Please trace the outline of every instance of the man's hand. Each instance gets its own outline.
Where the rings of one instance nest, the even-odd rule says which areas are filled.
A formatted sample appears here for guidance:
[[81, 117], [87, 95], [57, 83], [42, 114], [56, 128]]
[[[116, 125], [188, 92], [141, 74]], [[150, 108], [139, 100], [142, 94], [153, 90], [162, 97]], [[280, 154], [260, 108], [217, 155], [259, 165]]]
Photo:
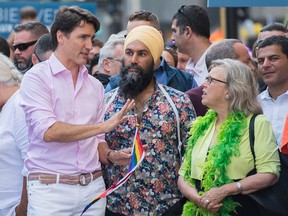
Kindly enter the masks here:
[[126, 121], [128, 117], [126, 116], [125, 116], [135, 105], [135, 101], [133, 100], [128, 99], [125, 104], [123, 108], [117, 113], [109, 119], [103, 123], [103, 128], [105, 133], [107, 133], [114, 129], [120, 124]]
[[26, 216], [27, 214], [27, 208], [24, 206], [20, 204], [15, 208], [16, 216]]
[[[114, 150], [110, 150], [107, 155], [107, 159], [113, 163], [119, 165], [129, 165], [131, 158], [132, 148], [125, 148], [127, 149], [118, 150], [120, 151]], [[148, 148], [148, 145], [143, 146], [145, 152]]]
[[107, 160], [114, 164], [121, 165], [128, 165], [130, 161], [131, 157], [132, 148], [126, 148], [128, 149], [118, 150], [120, 151], [115, 150], [111, 150], [109, 151], [107, 156]]
[[23, 182], [21, 198], [19, 205], [15, 207], [16, 216], [26, 216], [27, 214], [27, 207], [28, 203], [27, 190], [26, 186], [27, 182], [27, 178], [25, 177], [23, 177]]

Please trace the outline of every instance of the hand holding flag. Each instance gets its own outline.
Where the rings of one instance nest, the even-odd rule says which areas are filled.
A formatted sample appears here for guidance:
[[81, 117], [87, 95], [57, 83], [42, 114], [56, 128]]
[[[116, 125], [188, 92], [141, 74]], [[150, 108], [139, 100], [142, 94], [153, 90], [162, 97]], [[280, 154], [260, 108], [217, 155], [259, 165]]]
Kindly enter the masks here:
[[132, 148], [131, 158], [128, 172], [122, 179], [110, 187], [105, 191], [99, 195], [86, 206], [81, 214], [81, 216], [84, 214], [87, 209], [88, 209], [101, 198], [105, 198], [106, 196], [110, 194], [126, 182], [129, 178], [133, 172], [140, 164], [144, 158], [145, 154], [145, 153], [140, 137], [140, 133], [138, 129], [138, 127], [136, 127], [136, 131], [135, 133], [134, 140]]

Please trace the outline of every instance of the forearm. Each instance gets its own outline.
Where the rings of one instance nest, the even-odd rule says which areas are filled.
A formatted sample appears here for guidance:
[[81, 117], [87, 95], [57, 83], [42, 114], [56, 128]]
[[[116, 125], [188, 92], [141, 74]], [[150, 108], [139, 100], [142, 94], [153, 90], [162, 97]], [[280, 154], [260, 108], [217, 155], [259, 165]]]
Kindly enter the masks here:
[[[110, 149], [107, 143], [106, 142], [102, 142], [98, 144], [99, 162], [100, 160], [101, 164], [109, 164], [109, 162], [107, 157], [108, 153], [110, 150]], [[113, 152], [109, 153], [112, 154], [112, 153]]]
[[128, 99], [125, 104], [123, 108], [117, 113], [105, 122], [92, 125], [75, 125], [58, 121], [55, 122], [52, 126], [48, 128], [44, 134], [44, 141], [49, 142], [70, 142], [77, 141], [89, 138], [95, 136], [99, 134], [106, 133], [112, 130], [122, 123], [127, 120], [127, 116], [125, 117], [126, 113], [130, 111], [135, 105], [134, 100], [130, 100]]
[[47, 130], [44, 134], [44, 141], [49, 142], [70, 142], [77, 141], [89, 138], [105, 132], [102, 123], [94, 125], [75, 125], [58, 121], [57, 121], [50, 127]]
[[28, 202], [27, 191], [27, 186], [26, 188], [27, 182], [25, 181], [27, 181], [26, 177], [23, 177], [23, 183], [21, 199], [19, 205], [17, 206], [15, 212], [16, 210], [16, 215], [19, 216], [26, 216], [27, 214], [27, 206]]
[[[241, 193], [244, 194], [248, 194], [265, 188], [271, 186], [277, 182], [278, 180], [277, 176], [275, 174], [267, 173], [257, 173], [257, 174], [249, 176], [239, 181], [241, 185]], [[225, 192], [227, 196], [232, 195], [239, 194], [239, 188], [235, 182], [221, 186], [223, 187], [219, 188]]]
[[191, 186], [184, 180], [183, 176], [180, 176], [179, 174], [178, 181], [178, 187], [181, 193], [188, 199], [192, 202], [196, 204], [198, 204], [198, 203], [200, 196], [197, 191], [196, 189]]

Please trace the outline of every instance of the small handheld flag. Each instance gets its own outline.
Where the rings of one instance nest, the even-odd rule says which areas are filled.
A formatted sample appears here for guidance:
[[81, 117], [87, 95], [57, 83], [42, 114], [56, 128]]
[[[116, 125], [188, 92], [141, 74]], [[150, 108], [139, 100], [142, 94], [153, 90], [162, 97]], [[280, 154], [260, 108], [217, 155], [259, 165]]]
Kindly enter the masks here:
[[285, 124], [283, 130], [282, 140], [281, 147], [281, 152], [285, 153], [283, 154], [288, 154], [288, 116], [287, 114]]
[[144, 158], [145, 154], [145, 153], [140, 137], [140, 133], [137, 126], [136, 129], [133, 145], [132, 148], [131, 158], [128, 172], [121, 180], [114, 184], [105, 191], [92, 200], [84, 209], [81, 214], [81, 216], [95, 203], [101, 198], [105, 198], [106, 196], [110, 194], [126, 182], [129, 178], [133, 172], [140, 164]]

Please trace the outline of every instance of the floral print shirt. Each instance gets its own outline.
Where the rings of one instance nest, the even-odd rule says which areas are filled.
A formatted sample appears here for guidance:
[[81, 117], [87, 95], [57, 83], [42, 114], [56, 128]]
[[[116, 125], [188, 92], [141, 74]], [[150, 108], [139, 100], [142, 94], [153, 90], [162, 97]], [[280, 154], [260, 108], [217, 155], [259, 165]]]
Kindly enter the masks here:
[[[111, 211], [127, 215], [160, 215], [164, 213], [183, 197], [177, 187], [178, 171], [181, 164], [181, 160], [178, 148], [177, 126], [175, 114], [170, 104], [156, 83], [154, 92], [144, 107], [140, 121], [140, 135], [142, 144], [149, 146], [144, 159], [140, 165], [129, 178], [128, 181], [107, 197], [107, 208]], [[196, 115], [192, 104], [188, 96], [181, 92], [167, 86], [163, 86], [173, 101], [178, 111], [180, 120], [180, 131], [182, 144], [185, 144], [187, 140], [191, 122], [195, 119]], [[128, 120], [114, 130], [106, 134], [106, 140], [110, 148], [116, 150], [132, 147], [133, 142], [136, 129], [137, 118], [135, 116], [135, 110], [131, 110], [128, 114]], [[128, 166], [119, 166], [114, 164], [112, 165], [106, 165], [103, 171], [106, 182], [108, 187], [118, 182], [128, 172]], [[108, 106], [105, 115], [105, 120], [111, 117], [123, 107], [126, 101], [118, 92], [113, 101]], [[106, 104], [114, 93], [117, 89], [105, 94]]]

